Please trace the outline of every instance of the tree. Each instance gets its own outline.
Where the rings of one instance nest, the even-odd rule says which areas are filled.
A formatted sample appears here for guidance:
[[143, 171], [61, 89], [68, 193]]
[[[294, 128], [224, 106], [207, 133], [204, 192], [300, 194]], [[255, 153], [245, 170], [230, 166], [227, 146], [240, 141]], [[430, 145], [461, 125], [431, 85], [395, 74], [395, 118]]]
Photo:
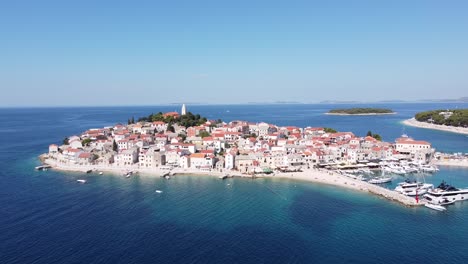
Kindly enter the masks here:
[[81, 142], [83, 146], [89, 146], [89, 144], [93, 141], [89, 138], [85, 138], [87, 139], [82, 140], [82, 142]]
[[63, 144], [64, 145], [69, 145], [69, 139], [67, 136], [65, 139], [64, 137]]
[[175, 131], [175, 129], [173, 125], [172, 124], [168, 124], [167, 129], [166, 127], [166, 131], [168, 131], [174, 133]]
[[325, 126], [324, 131], [327, 133], [336, 133], [337, 131], [335, 129], [326, 127]]
[[183, 138], [182, 139], [182, 141], [185, 141], [187, 137], [185, 134], [181, 133], [179, 133], [178, 136], [179, 137]]
[[379, 141], [382, 141], [382, 138], [379, 134], [375, 134], [375, 133], [371, 136], [374, 138]]
[[118, 151], [118, 146], [115, 140], [113, 142], [113, 151]]
[[372, 132], [370, 131], [368, 131], [366, 136], [368, 136], [372, 137]]
[[199, 136], [203, 138], [208, 137], [211, 135], [206, 131], [204, 130], [200, 132], [199, 135]]
[[135, 121], [134, 116], [132, 116], [131, 121], [132, 124], [135, 124]]

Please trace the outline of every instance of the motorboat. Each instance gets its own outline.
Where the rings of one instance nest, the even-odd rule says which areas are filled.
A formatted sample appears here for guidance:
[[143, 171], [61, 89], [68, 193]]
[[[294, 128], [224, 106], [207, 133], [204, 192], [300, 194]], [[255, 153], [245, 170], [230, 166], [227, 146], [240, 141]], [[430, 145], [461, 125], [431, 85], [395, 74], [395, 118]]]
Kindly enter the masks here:
[[380, 184], [387, 183], [392, 181], [392, 178], [390, 177], [381, 177], [377, 178], [373, 178], [368, 181], [369, 183], [376, 184]]
[[434, 210], [441, 211], [446, 211], [446, 208], [444, 206], [430, 203], [426, 203], [425, 205], [424, 203], [425, 207], [427, 207]]
[[77, 182], [82, 183], [86, 183], [86, 180], [84, 179], [77, 179]]
[[100, 173], [99, 171], [99, 175], [103, 175], [103, 174], [102, 170]]
[[423, 197], [427, 200], [434, 204], [447, 204], [448, 202], [452, 202], [466, 200], [468, 199], [468, 188], [462, 189], [455, 188], [455, 187], [448, 184], [444, 181], [436, 188], [429, 190]]
[[162, 193], [164, 191], [158, 190], [154, 191], [157, 193]]
[[434, 188], [433, 184], [428, 184], [420, 182], [415, 181], [411, 181], [407, 179], [403, 182], [398, 183], [398, 186], [394, 190], [402, 194], [410, 196], [422, 195], [426, 193], [429, 189], [433, 189]]
[[428, 165], [421, 165], [420, 167], [421, 171], [430, 173], [434, 173], [434, 172], [438, 171], [438, 168], [434, 166]]

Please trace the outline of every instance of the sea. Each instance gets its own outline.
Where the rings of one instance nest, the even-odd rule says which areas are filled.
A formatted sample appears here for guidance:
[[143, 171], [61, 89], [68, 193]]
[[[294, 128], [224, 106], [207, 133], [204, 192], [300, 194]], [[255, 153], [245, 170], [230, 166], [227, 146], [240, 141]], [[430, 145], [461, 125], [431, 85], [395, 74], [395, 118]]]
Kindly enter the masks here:
[[[180, 111], [180, 105], [151, 106], [24, 108], [0, 108], [0, 263], [400, 263], [468, 263], [468, 202], [458, 202], [443, 212], [434, 211], [424, 207], [409, 208], [376, 196], [326, 185], [285, 179], [228, 179], [223, 181], [210, 176], [176, 176], [167, 181], [156, 176], [137, 176], [129, 178], [110, 174], [101, 175], [53, 171], [35, 171], [34, 167], [40, 164], [36, 156], [47, 151], [50, 143], [60, 144], [65, 137], [79, 133], [87, 129], [108, 126], [161, 111]], [[303, 104], [187, 105], [188, 111], [213, 119], [221, 119], [225, 121], [242, 120], [306, 127], [329, 127], [363, 136], [369, 131], [380, 134], [385, 141], [393, 141], [403, 134], [431, 142], [438, 151], [453, 153], [468, 153], [468, 136], [460, 134], [405, 126], [400, 121], [410, 118], [420, 111], [435, 109], [468, 108], [467, 103], [402, 103], [398, 104], [377, 104], [371, 106], [391, 108], [398, 113], [393, 115], [371, 116], [337, 116], [323, 115], [330, 109], [340, 107], [361, 107], [356, 105]], [[443, 180], [458, 187], [468, 187], [468, 168], [440, 167], [439, 173], [417, 176], [436, 185]], [[395, 175], [393, 182], [385, 187], [392, 188], [405, 177]], [[87, 179], [87, 184], [77, 184], [76, 179]]]

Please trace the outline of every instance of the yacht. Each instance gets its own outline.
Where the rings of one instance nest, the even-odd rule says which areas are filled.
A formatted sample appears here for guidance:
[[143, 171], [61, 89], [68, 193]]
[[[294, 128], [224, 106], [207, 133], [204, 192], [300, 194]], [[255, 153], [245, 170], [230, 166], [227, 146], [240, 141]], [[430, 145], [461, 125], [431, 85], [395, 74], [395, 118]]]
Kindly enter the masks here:
[[468, 199], [468, 189], [458, 189], [450, 185], [444, 181], [436, 188], [428, 191], [423, 197], [431, 203], [436, 204], [447, 204], [451, 202], [466, 200]]
[[408, 179], [403, 182], [398, 183], [398, 186], [394, 190], [402, 194], [410, 196], [422, 195], [426, 193], [429, 189], [433, 189], [434, 188], [433, 184], [428, 184], [420, 182], [414, 181], [409, 181]]
[[441, 205], [434, 204], [430, 203], [426, 203], [425, 205], [424, 203], [425, 207], [427, 207], [434, 210], [440, 211], [444, 211], [447, 209]]
[[392, 181], [392, 178], [390, 177], [382, 177], [378, 178], [373, 178], [368, 181], [369, 183], [376, 184], [380, 184], [387, 183]]

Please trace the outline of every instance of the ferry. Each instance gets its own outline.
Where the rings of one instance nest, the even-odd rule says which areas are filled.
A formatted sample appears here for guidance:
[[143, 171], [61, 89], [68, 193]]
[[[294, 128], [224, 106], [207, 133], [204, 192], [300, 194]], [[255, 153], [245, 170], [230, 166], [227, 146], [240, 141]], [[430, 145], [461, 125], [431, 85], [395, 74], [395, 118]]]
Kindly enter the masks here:
[[448, 184], [443, 180], [442, 183], [436, 188], [428, 191], [423, 197], [431, 203], [440, 205], [441, 204], [446, 204], [457, 201], [462, 201], [468, 199], [468, 189], [458, 189]]
[[390, 177], [382, 177], [378, 178], [373, 178], [368, 181], [369, 183], [376, 184], [380, 184], [387, 183], [392, 181], [392, 178]]
[[426, 193], [429, 189], [433, 189], [434, 188], [433, 184], [428, 184], [420, 182], [414, 181], [412, 182], [407, 179], [403, 182], [398, 183], [398, 186], [394, 190], [398, 192], [405, 195], [410, 196], [422, 195]]

